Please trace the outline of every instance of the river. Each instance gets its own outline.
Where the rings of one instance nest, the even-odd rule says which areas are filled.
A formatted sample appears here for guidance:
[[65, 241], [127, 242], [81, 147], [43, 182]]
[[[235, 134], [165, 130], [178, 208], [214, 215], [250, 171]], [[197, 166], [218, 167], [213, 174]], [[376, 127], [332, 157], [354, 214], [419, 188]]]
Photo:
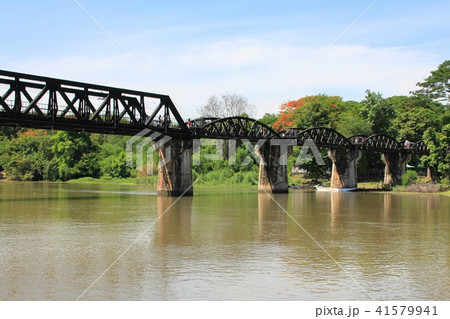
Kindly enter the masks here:
[[26, 183], [1, 181], [0, 186], [0, 300], [146, 300], [371, 300], [450, 300], [450, 197], [439, 195], [387, 193], [331, 193], [306, 190], [293, 190], [288, 194], [273, 195], [259, 194], [253, 189], [237, 188], [233, 189], [197, 187], [193, 197], [171, 198], [156, 196], [155, 191], [147, 186], [49, 183]]

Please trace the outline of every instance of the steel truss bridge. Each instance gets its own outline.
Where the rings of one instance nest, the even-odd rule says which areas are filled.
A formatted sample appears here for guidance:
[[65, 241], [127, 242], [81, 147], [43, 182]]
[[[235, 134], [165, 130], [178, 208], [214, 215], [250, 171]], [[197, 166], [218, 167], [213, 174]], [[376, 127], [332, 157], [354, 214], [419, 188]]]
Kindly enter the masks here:
[[186, 121], [181, 116], [169, 96], [150, 93], [32, 75], [0, 70], [0, 125], [44, 129], [66, 130], [108, 134], [128, 135], [132, 136], [138, 134], [145, 129], [173, 137], [187, 140], [198, 138], [231, 139], [246, 139], [254, 141], [261, 139], [295, 139], [298, 146], [311, 139], [318, 147], [332, 149], [340, 148], [379, 152], [398, 152], [422, 155], [429, 154], [424, 142], [397, 141], [387, 135], [359, 136], [346, 137], [334, 130], [322, 127], [305, 129], [291, 128], [280, 132], [254, 119], [242, 117], [216, 118], [204, 118]]

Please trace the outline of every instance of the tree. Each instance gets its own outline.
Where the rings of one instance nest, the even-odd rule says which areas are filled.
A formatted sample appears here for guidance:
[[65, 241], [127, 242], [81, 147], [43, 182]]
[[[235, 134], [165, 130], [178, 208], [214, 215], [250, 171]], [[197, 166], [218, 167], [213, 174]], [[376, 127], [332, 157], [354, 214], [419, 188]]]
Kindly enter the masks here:
[[280, 116], [273, 126], [275, 129], [280, 130], [291, 127], [302, 128], [320, 127], [322, 126], [336, 129], [339, 119], [340, 114], [343, 109], [342, 107], [343, 103], [342, 98], [338, 96], [329, 96], [322, 94], [320, 95], [304, 97], [298, 100], [286, 102], [280, 106]]
[[422, 140], [423, 135], [426, 130], [431, 127], [440, 128], [442, 121], [442, 116], [444, 115], [442, 105], [438, 102], [432, 101], [422, 96], [394, 96], [386, 99], [394, 106], [396, 117], [392, 120], [393, 131], [397, 132], [397, 135], [392, 137], [398, 140], [404, 140], [417, 141]]
[[430, 99], [442, 101], [444, 103], [448, 104], [450, 101], [450, 60], [445, 60], [442, 64], [438, 66], [437, 70], [431, 71], [431, 75], [422, 82], [418, 82], [416, 85], [422, 88], [412, 93], [419, 96], [424, 95], [430, 98]]
[[256, 112], [255, 106], [249, 103], [247, 98], [235, 93], [226, 93], [221, 96], [221, 99], [220, 99], [214, 95], [210, 96], [206, 104], [198, 110], [202, 117], [215, 117], [220, 118], [237, 116], [241, 116], [245, 114], [250, 117], [254, 116]]
[[4, 152], [2, 152], [2, 160], [6, 175], [9, 179], [16, 180], [40, 180], [44, 179], [53, 180], [57, 179], [55, 166], [53, 161], [52, 144], [52, 135], [46, 131], [38, 130], [25, 130], [18, 133], [18, 136], [7, 141], [4, 145]]
[[372, 135], [372, 131], [367, 119], [363, 117], [361, 109], [362, 109], [362, 104], [358, 102], [352, 101], [345, 101], [344, 104], [344, 111], [340, 115], [337, 130], [338, 132], [347, 137], [358, 135], [368, 136]]
[[278, 115], [275, 114], [265, 113], [264, 116], [258, 121], [266, 125], [271, 127], [278, 119]]
[[426, 165], [441, 176], [445, 178], [450, 178], [450, 155], [449, 151], [450, 139], [450, 123], [443, 126], [441, 131], [439, 131], [434, 128], [430, 128], [425, 131], [424, 136], [424, 140], [427, 145], [430, 154], [422, 157], [425, 166]]
[[363, 118], [367, 119], [369, 127], [374, 134], [386, 134], [395, 137], [396, 133], [391, 125], [393, 120], [395, 116], [395, 112], [392, 104], [386, 99], [384, 99], [380, 93], [376, 93], [366, 89], [366, 97], [362, 102], [361, 100], [362, 108], [361, 110]]
[[93, 144], [89, 134], [82, 132], [74, 132], [58, 131], [53, 137], [53, 150], [56, 160], [60, 179], [65, 180], [88, 176], [97, 177], [100, 170], [99, 164], [96, 155], [98, 151], [98, 147]]

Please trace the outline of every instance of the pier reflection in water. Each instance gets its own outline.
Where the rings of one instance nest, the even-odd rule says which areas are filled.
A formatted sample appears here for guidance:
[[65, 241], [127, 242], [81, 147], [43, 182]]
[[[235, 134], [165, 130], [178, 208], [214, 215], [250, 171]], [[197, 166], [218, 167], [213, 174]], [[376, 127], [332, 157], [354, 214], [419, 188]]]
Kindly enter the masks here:
[[[74, 300], [109, 267], [113, 265], [82, 298], [88, 300], [281, 300], [368, 299], [364, 293], [308, 235], [305, 230], [376, 299], [388, 300], [409, 299], [450, 299], [450, 198], [445, 196], [386, 193], [332, 193], [298, 190], [278, 195], [259, 194], [249, 189], [216, 190], [199, 188], [194, 197], [176, 198], [160, 197], [143, 186], [83, 185], [48, 183], [0, 183], [0, 300]], [[280, 206], [284, 208], [301, 226], [292, 221]], [[117, 261], [113, 262], [134, 242], [133, 246]]]
[[288, 194], [267, 194], [262, 192], [258, 194], [258, 239], [262, 241], [272, 241], [275, 239], [281, 243], [286, 242], [287, 230], [287, 223], [286, 219], [289, 218], [285, 211], [288, 201]]

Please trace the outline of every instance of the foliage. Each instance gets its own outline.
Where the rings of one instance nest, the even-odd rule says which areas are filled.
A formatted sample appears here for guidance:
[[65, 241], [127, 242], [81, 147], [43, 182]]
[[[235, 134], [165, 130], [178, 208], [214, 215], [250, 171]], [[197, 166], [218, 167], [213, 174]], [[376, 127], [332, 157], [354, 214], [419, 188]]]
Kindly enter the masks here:
[[401, 176], [401, 181], [403, 186], [407, 186], [417, 181], [418, 177], [418, 176], [417, 172], [413, 171], [407, 171], [406, 173]]
[[131, 176], [131, 170], [126, 164], [126, 153], [124, 151], [120, 152], [120, 153], [103, 158], [100, 162], [100, 167], [101, 175], [105, 177], [120, 178], [125, 178]]
[[278, 115], [275, 114], [265, 113], [264, 116], [258, 121], [270, 127], [272, 127], [274, 123], [278, 120]]
[[385, 134], [391, 136], [396, 136], [396, 132], [392, 128], [392, 123], [395, 113], [393, 106], [387, 99], [384, 99], [380, 93], [376, 93], [366, 89], [366, 95], [365, 99], [361, 103], [361, 114], [366, 120], [371, 131], [375, 134]]
[[414, 96], [410, 97], [404, 96], [395, 96], [387, 99], [394, 107], [396, 115], [392, 122], [393, 127], [393, 131], [395, 131], [397, 140], [404, 140], [417, 141], [421, 140], [426, 129], [433, 127], [438, 127], [441, 120], [444, 115], [442, 106], [441, 104], [422, 97]]
[[107, 136], [96, 134], [90, 135], [86, 133], [72, 132], [58, 132], [39, 130], [29, 130], [23, 129], [12, 134], [6, 134], [0, 137], [0, 167], [5, 171], [7, 178], [14, 180], [66, 180], [84, 177], [126, 178], [131, 176], [131, 170], [126, 166], [125, 143], [127, 137]]
[[344, 103], [344, 109], [340, 116], [337, 130], [342, 134], [347, 137], [359, 135], [360, 136], [368, 136], [372, 135], [372, 130], [369, 124], [367, 119], [363, 117], [361, 110], [362, 106], [361, 103], [353, 101], [348, 101]]
[[450, 177], [450, 154], [449, 150], [450, 140], [450, 122], [449, 124], [444, 125], [440, 131], [433, 128], [427, 129], [424, 134], [424, 140], [430, 153], [431, 154], [421, 157], [425, 165], [436, 169], [438, 173], [440, 173], [442, 177], [446, 178]]
[[4, 146], [4, 150], [1, 156], [1, 163], [7, 174], [7, 177], [13, 180], [37, 180], [46, 179], [53, 180], [55, 177], [55, 169], [51, 154], [52, 142], [52, 136], [48, 135], [46, 131], [37, 130], [33, 131], [29, 130], [25, 130], [17, 136], [12, 144], [8, 139]]
[[218, 185], [233, 185], [237, 184], [252, 185], [257, 185], [258, 177], [258, 173], [255, 171], [239, 172], [235, 173], [232, 169], [223, 169], [219, 171], [211, 171], [205, 174], [195, 176], [200, 178], [199, 184]]
[[58, 175], [61, 180], [65, 180], [87, 176], [98, 177], [100, 169], [96, 153], [98, 150], [98, 146], [93, 143], [88, 133], [59, 131], [52, 138], [53, 145], [52, 150], [55, 162], [58, 168]]
[[450, 102], [450, 60], [447, 60], [440, 64], [436, 70], [431, 71], [431, 75], [422, 82], [417, 83], [417, 87], [418, 86], [422, 88], [412, 93], [416, 95], [421, 96], [422, 95], [434, 100], [438, 100], [443, 102], [447, 104]]
[[338, 124], [339, 116], [342, 111], [343, 102], [341, 97], [335, 96], [328, 96], [324, 94], [304, 97], [298, 100], [286, 102], [280, 106], [280, 115], [277, 121], [272, 125], [275, 129], [280, 130], [292, 127], [300, 128], [321, 127], [321, 126], [336, 129]]
[[15, 127], [0, 126], [0, 138], [5, 137], [3, 138], [8, 138], [17, 137], [17, 135], [19, 131], [19, 129]]
[[447, 178], [443, 178], [441, 181], [441, 183], [444, 187], [449, 188], [450, 188], [450, 177], [445, 177]]

